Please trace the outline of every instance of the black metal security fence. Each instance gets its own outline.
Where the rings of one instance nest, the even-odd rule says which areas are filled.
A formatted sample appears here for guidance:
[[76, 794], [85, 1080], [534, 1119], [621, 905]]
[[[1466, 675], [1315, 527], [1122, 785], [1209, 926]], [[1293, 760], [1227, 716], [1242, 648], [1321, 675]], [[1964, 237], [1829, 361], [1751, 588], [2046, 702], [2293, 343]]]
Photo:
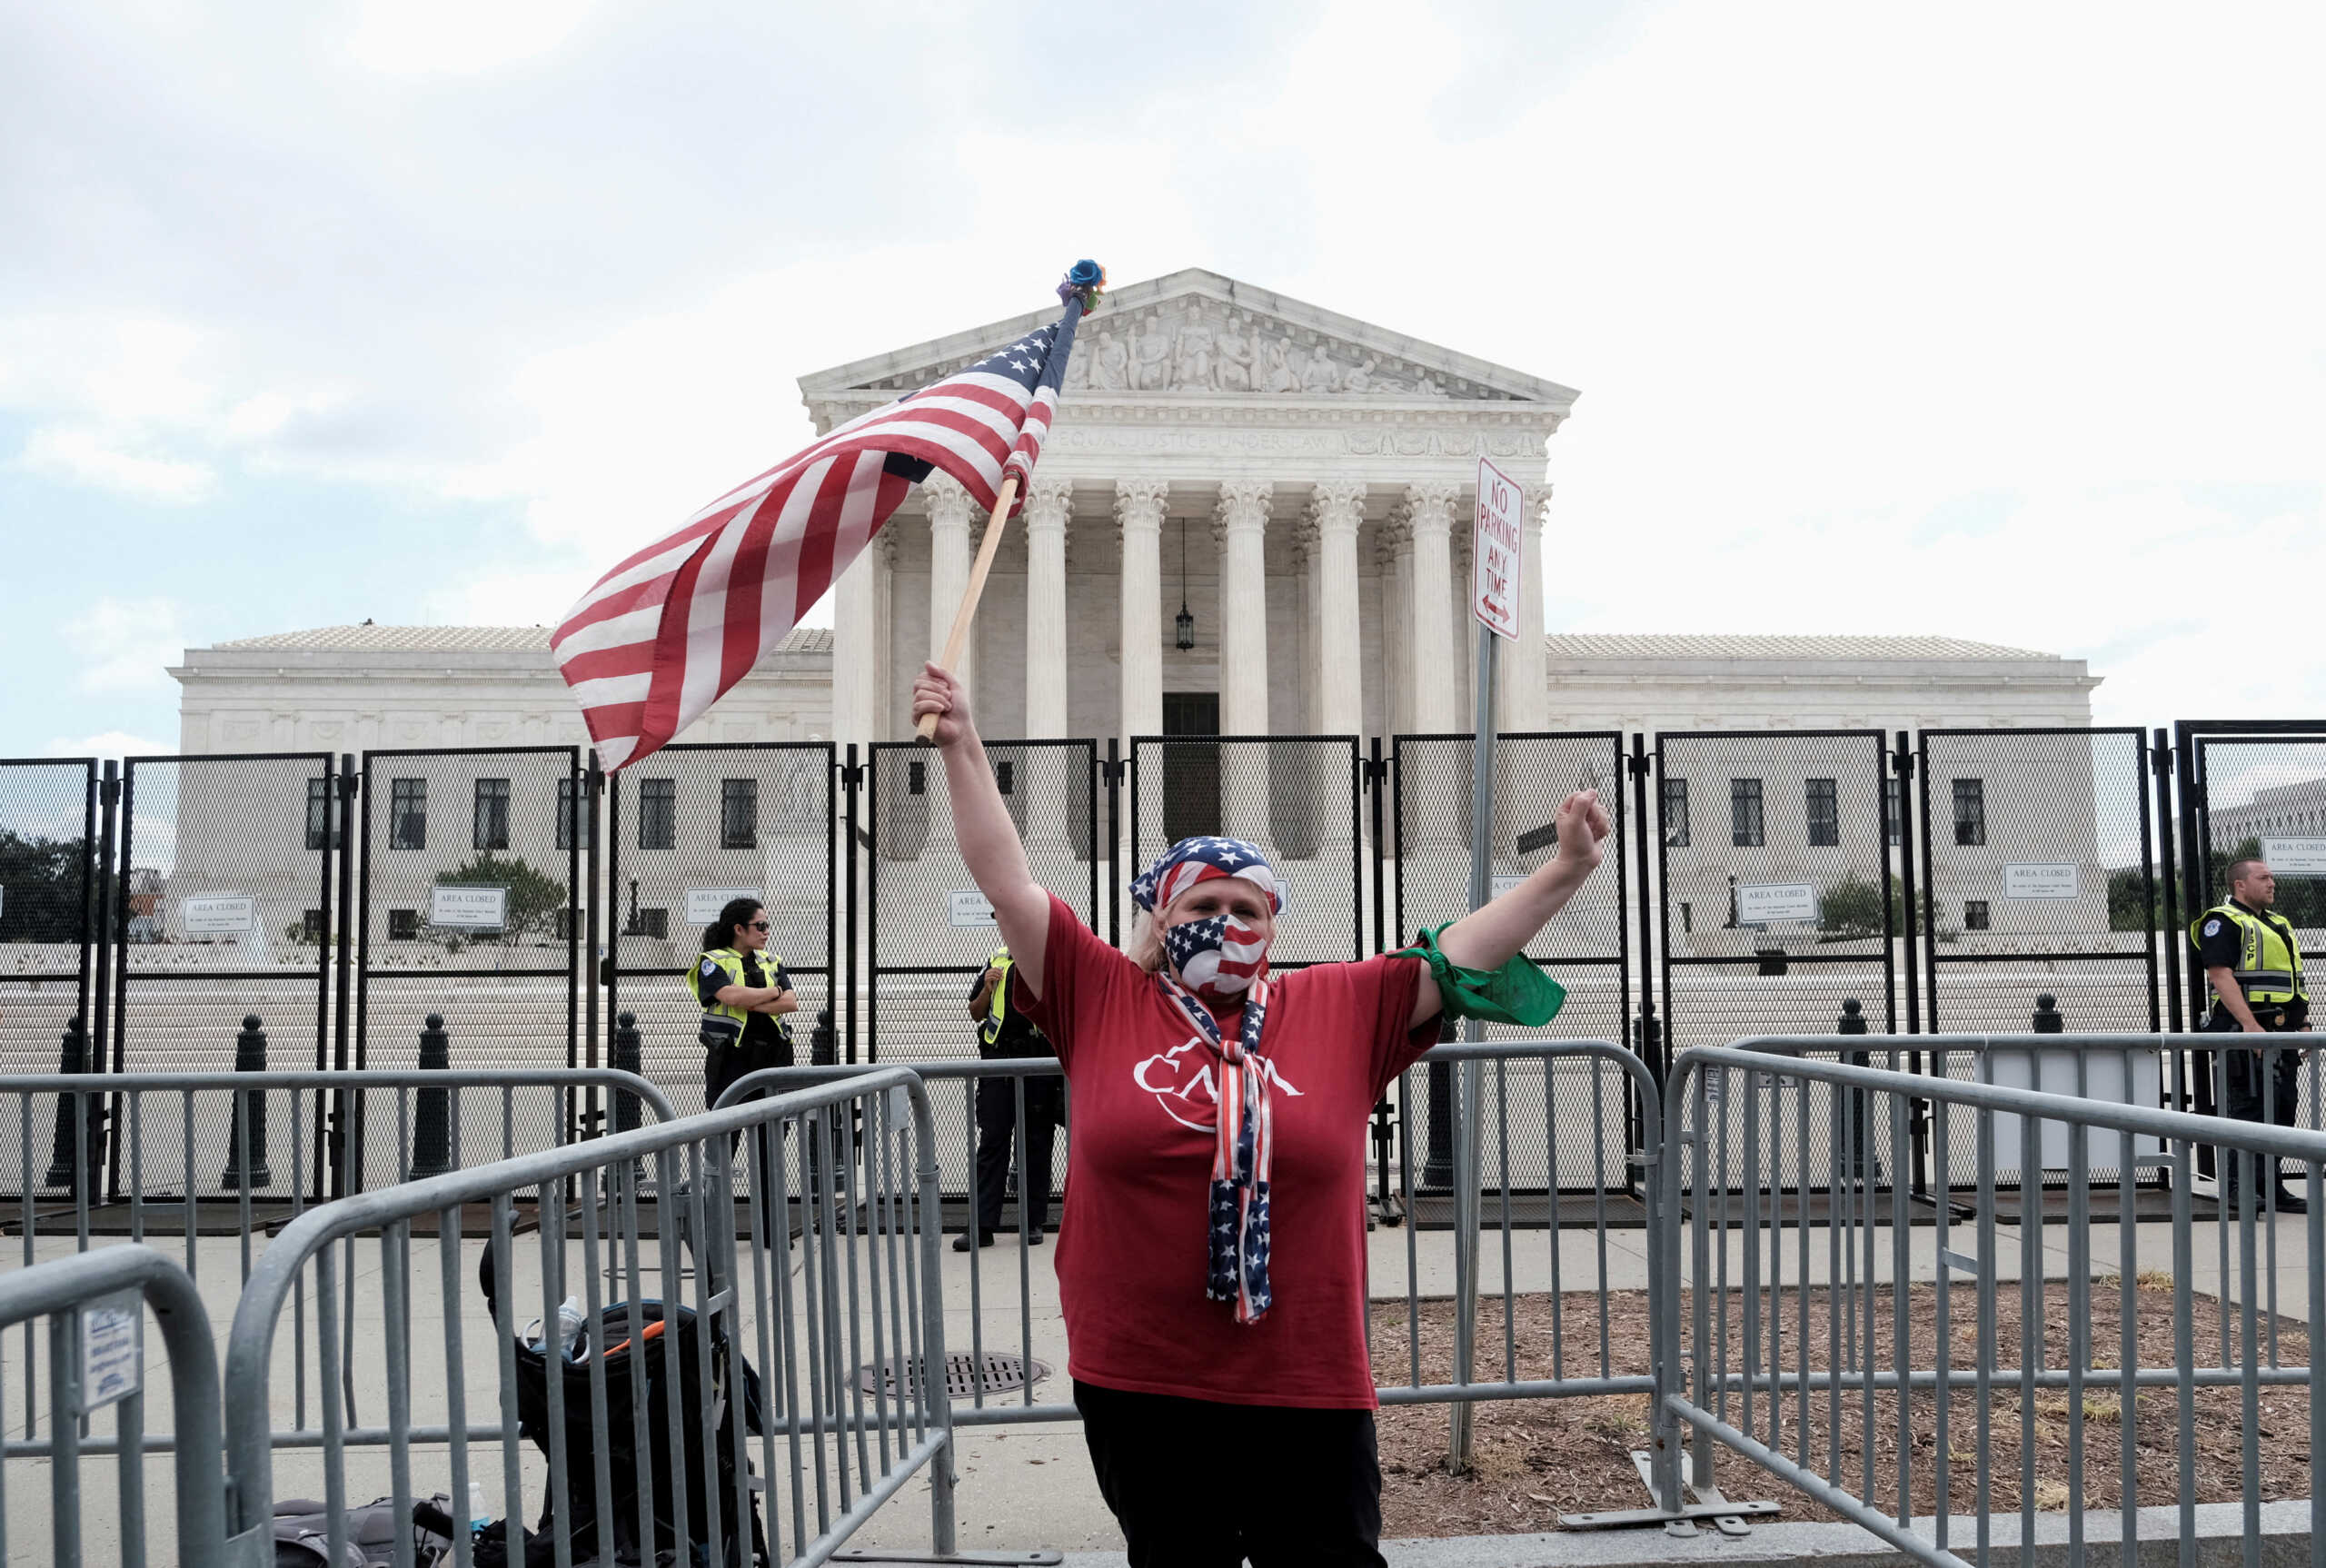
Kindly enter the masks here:
[[1911, 948], [1901, 950], [1904, 906], [1910, 902], [1903, 782], [1883, 731], [1866, 730], [1669, 733], [1656, 736], [1653, 780], [1657, 837], [1655, 905], [1666, 1025], [1673, 1052], [1749, 1034], [1832, 1030], [1845, 1001], [1858, 1000], [1875, 1032], [1904, 1032], [1898, 979], [1911, 971]]
[[[87, 759], [0, 761], [0, 1064], [22, 1070], [634, 1064], [688, 1103], [701, 1069], [678, 974], [722, 894], [761, 897], [806, 1003], [796, 1027], [838, 1059], [927, 1059], [974, 1051], [962, 997], [997, 938], [952, 839], [937, 754], [906, 742], [846, 753], [822, 742], [675, 747], [610, 780], [572, 746], [135, 758], [119, 774]], [[2231, 858], [2267, 855], [2311, 958], [2326, 955], [2326, 721], [2203, 721], [2146, 736], [2132, 729], [1508, 735], [1500, 741], [1495, 874], [1519, 877], [1551, 853], [1550, 813], [1566, 789], [1596, 785], [1622, 820], [1607, 865], [1532, 950], [1571, 990], [1560, 1027], [1628, 1041], [1659, 1075], [1671, 1049], [1763, 1031], [1911, 1036], [1935, 1029], [2184, 1027], [2204, 1011], [2183, 930], [2220, 896]], [[1285, 967], [1365, 956], [1461, 911], [1467, 890], [1468, 737], [1394, 736], [1368, 762], [1351, 737], [1168, 737], [993, 742], [989, 758], [1042, 879], [1112, 941], [1128, 936], [1125, 882], [1173, 837], [1208, 829], [1266, 843], [1292, 888], [1275, 957]], [[117, 1175], [125, 1149], [100, 1116], [74, 1145]], [[1418, 1101], [1410, 1127], [1426, 1176], [1441, 1164]], [[343, 1166], [348, 1128], [306, 1129]]]
[[1287, 888], [1269, 957], [1272, 967], [1289, 968], [1369, 955], [1362, 823], [1362, 766], [1355, 736], [1149, 736], [1131, 739], [1125, 852], [1115, 896], [1127, 906], [1127, 878], [1182, 837], [1216, 833], [1260, 844]]
[[[951, 823], [939, 753], [911, 742], [874, 744], [869, 751], [866, 827], [856, 841], [864, 860], [865, 985], [861, 993], [864, 1061], [900, 1061], [975, 1055], [975, 1028], [964, 1009], [972, 984], [1000, 940], [990, 910], [967, 871]], [[1022, 838], [1034, 878], [1103, 934], [1104, 890], [1118, 882], [1116, 790], [1107, 779], [1097, 742], [1088, 739], [1004, 739], [984, 747], [1003, 799]]]
[[1923, 877], [1920, 927], [1930, 1032], [2001, 1032], [2024, 1027], [2041, 995], [2050, 994], [2080, 1031], [2153, 1031], [2161, 1027], [2157, 881], [2148, 779], [2151, 760], [2140, 729], [2126, 729], [1926, 730], [1920, 735], [1917, 803]]
[[792, 1020], [805, 1059], [807, 1037], [820, 1011], [838, 1008], [840, 913], [841, 768], [833, 744], [817, 741], [666, 746], [641, 763], [606, 780], [603, 985], [608, 1017], [628, 1012], [639, 1022], [644, 1076], [671, 1087], [700, 1079], [702, 1063], [695, 1007], [682, 980], [710, 926], [728, 901], [745, 897], [762, 902], [770, 924], [767, 950], [780, 958], [802, 1001]]

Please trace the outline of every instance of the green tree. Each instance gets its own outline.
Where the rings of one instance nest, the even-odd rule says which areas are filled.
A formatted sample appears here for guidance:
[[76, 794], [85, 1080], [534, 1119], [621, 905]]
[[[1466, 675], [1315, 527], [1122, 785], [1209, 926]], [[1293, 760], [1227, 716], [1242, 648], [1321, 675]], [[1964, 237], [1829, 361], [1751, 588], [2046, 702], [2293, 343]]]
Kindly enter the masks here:
[[498, 940], [541, 935], [554, 935], [558, 915], [569, 907], [565, 883], [531, 866], [522, 857], [482, 851], [462, 865], [437, 874], [437, 885], [504, 886], [508, 890], [504, 927], [501, 932], [462, 933], [467, 940]]
[[[1821, 898], [1820, 940], [1837, 941], [1878, 938], [1884, 935], [1883, 895], [1871, 881], [1852, 870], [1826, 888]], [[1902, 936], [1907, 928], [1908, 914], [1901, 880], [1894, 873], [1887, 878], [1889, 932]]]
[[0, 830], [0, 942], [77, 942], [82, 926], [81, 894], [86, 840], [80, 838], [55, 839]]
[[2108, 900], [2111, 931], [2137, 932], [2159, 928], [2162, 925], [2162, 911], [2157, 908], [2152, 894], [2149, 876], [2140, 866], [2112, 870], [2108, 883]]

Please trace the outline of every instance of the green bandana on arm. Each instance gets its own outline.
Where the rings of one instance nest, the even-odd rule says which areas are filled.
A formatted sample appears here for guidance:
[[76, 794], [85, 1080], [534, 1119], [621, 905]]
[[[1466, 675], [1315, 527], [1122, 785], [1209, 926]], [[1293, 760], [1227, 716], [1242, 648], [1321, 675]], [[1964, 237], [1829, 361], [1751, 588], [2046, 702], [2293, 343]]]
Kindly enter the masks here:
[[1421, 958], [1428, 966], [1440, 993], [1443, 1011], [1446, 1017], [1538, 1027], [1550, 1022], [1563, 1007], [1566, 991], [1521, 953], [1490, 971], [1458, 967], [1439, 949], [1437, 938], [1451, 920], [1422, 931], [1415, 945], [1396, 955]]

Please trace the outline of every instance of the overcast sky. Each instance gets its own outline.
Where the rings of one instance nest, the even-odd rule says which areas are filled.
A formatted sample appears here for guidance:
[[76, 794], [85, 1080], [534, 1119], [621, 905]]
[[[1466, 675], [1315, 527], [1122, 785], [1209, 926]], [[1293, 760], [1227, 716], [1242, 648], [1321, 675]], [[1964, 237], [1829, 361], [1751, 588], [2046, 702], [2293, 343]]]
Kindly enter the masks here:
[[1580, 388], [1577, 412], [1551, 444], [1548, 621], [1552, 630], [1938, 632], [2090, 660], [2102, 722], [2326, 713], [2326, 6], [1545, 3], [902, 7], [460, 3], [0, 4], [0, 756], [174, 748], [176, 687], [161, 671], [187, 645], [343, 620], [552, 622], [604, 567], [807, 438], [799, 374], [1042, 305], [1066, 262], [1096, 255], [1118, 283], [1198, 265]]

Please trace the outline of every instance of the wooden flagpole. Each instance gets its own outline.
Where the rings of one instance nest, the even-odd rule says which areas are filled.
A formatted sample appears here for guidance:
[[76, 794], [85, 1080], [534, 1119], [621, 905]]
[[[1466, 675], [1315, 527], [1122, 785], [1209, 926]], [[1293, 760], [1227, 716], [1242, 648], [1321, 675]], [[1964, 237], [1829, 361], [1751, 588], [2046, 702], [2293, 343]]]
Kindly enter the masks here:
[[[1019, 479], [1014, 471], [1004, 479], [980, 542], [980, 546], [945, 645], [940, 667], [950, 672], [957, 670], [992, 563], [998, 552], [1007, 520], [1017, 495]], [[917, 736], [923, 744], [932, 743], [940, 716], [929, 713], [917, 724]]]

